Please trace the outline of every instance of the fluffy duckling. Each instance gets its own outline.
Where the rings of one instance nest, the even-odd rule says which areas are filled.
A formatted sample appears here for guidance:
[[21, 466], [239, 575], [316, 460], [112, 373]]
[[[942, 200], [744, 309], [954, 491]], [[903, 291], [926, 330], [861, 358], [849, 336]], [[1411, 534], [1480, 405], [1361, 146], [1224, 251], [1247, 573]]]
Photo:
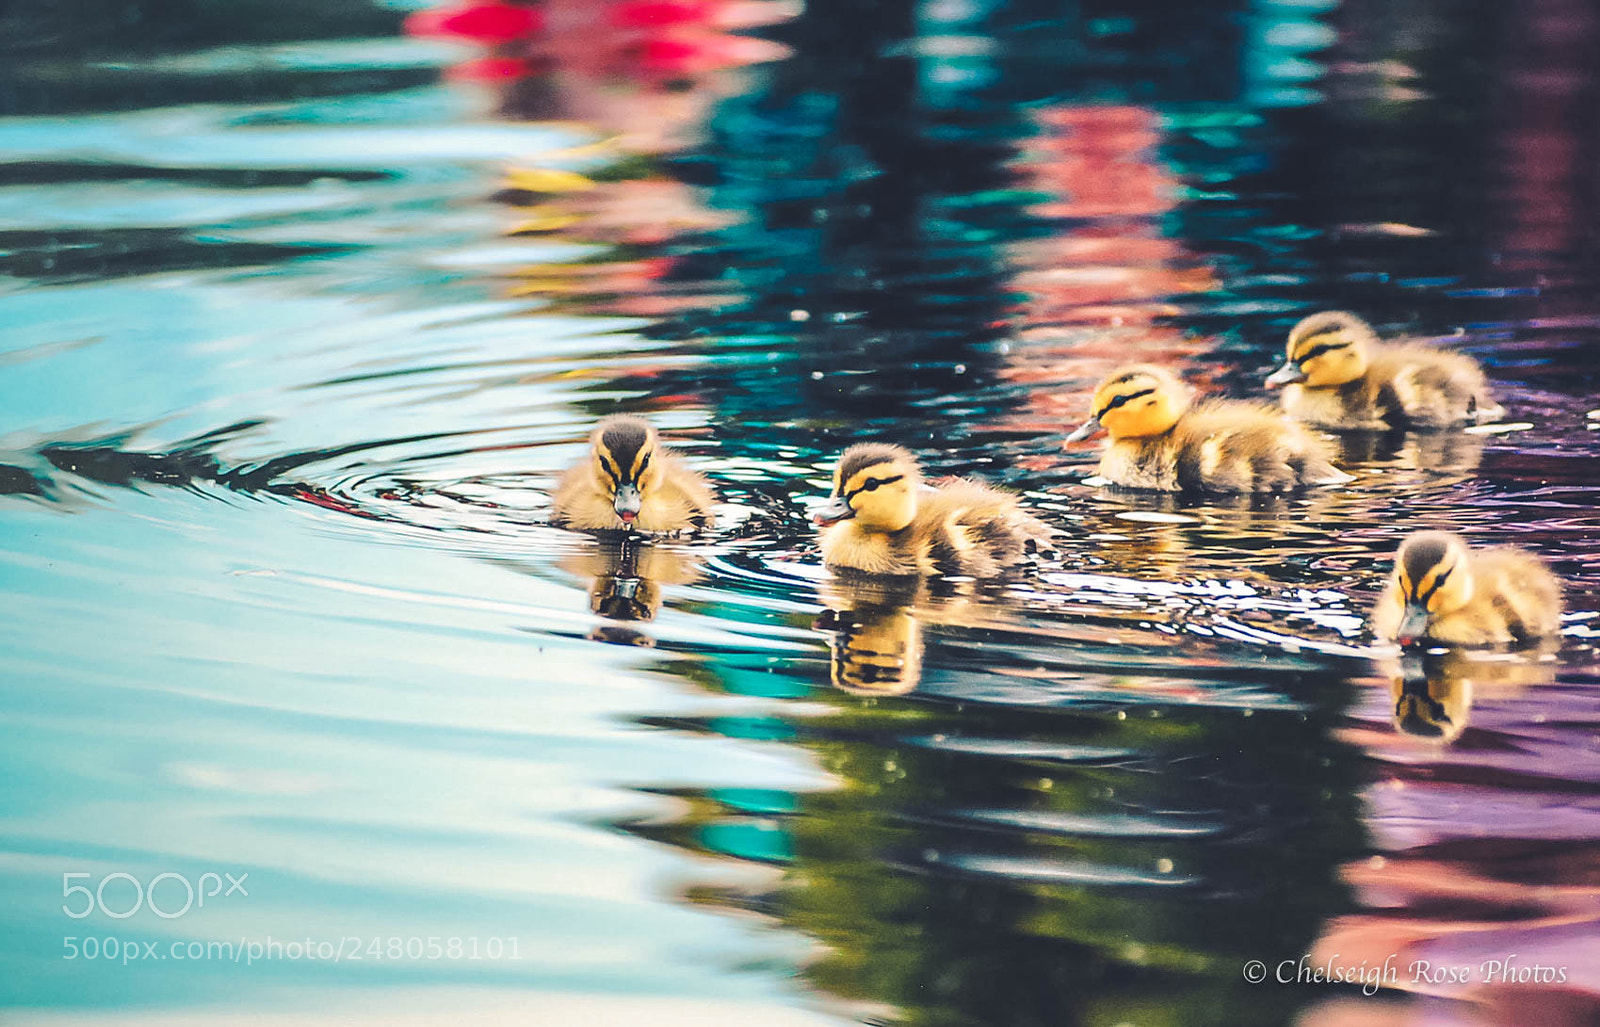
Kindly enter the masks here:
[[1437, 428], [1494, 421], [1504, 416], [1504, 410], [1491, 399], [1482, 370], [1471, 357], [1412, 342], [1382, 343], [1367, 322], [1350, 312], [1334, 311], [1314, 314], [1298, 322], [1288, 335], [1285, 364], [1264, 381], [1268, 388], [1283, 387], [1282, 402], [1286, 411], [1298, 420], [1339, 429]]
[[1215, 399], [1190, 408], [1190, 389], [1169, 371], [1152, 365], [1132, 365], [1108, 375], [1093, 396], [1093, 417], [1066, 438], [1069, 442], [1085, 439], [1103, 426], [1111, 437], [1099, 464], [1099, 475], [1123, 487], [1169, 491], [1201, 491], [1231, 493], [1275, 493], [1316, 485], [1338, 484], [1352, 479], [1333, 466], [1330, 444], [1263, 404]]
[[1472, 552], [1458, 535], [1428, 530], [1408, 536], [1399, 548], [1391, 577], [1371, 616], [1374, 636], [1381, 640], [1395, 640], [1405, 647], [1421, 641], [1469, 646], [1522, 644], [1557, 635], [1562, 606], [1560, 583], [1540, 559], [1524, 551], [1506, 546]]
[[591, 433], [589, 457], [565, 473], [554, 495], [551, 524], [579, 530], [630, 530], [653, 533], [673, 533], [706, 526], [712, 521], [711, 508], [716, 496], [701, 476], [683, 465], [673, 452], [661, 444], [652, 425], [637, 417], [618, 415], [603, 419]]
[[925, 489], [918, 463], [908, 451], [897, 446], [870, 443], [853, 446], [843, 453], [834, 474], [832, 500], [813, 514], [822, 527], [821, 544], [825, 566], [893, 576], [931, 574], [992, 577], [1049, 541], [1050, 529], [1020, 508], [1016, 497], [971, 480], [952, 478]]

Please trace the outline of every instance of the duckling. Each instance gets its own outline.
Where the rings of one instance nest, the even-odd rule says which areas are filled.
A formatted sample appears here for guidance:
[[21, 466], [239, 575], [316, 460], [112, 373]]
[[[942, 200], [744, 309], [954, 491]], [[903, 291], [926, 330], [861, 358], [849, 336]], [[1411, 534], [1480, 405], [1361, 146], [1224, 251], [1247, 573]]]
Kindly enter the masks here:
[[1505, 546], [1472, 552], [1458, 535], [1427, 530], [1407, 536], [1399, 548], [1391, 577], [1372, 614], [1373, 636], [1408, 646], [1421, 641], [1469, 646], [1522, 644], [1557, 635], [1563, 602], [1559, 582], [1539, 558], [1522, 550]]
[[1313, 314], [1298, 322], [1288, 335], [1285, 364], [1264, 381], [1268, 388], [1283, 387], [1282, 403], [1287, 413], [1300, 420], [1334, 429], [1440, 428], [1493, 421], [1504, 417], [1505, 410], [1491, 399], [1481, 367], [1471, 357], [1412, 342], [1383, 343], [1365, 321], [1351, 312], [1335, 311]]
[[671, 533], [705, 527], [711, 522], [715, 494], [700, 475], [684, 466], [675, 454], [660, 443], [654, 427], [640, 418], [617, 414], [601, 421], [591, 433], [589, 457], [565, 473], [553, 497], [552, 525], [580, 530], [629, 530], [653, 533]]
[[1333, 466], [1329, 444], [1264, 404], [1214, 399], [1190, 408], [1190, 389], [1169, 371], [1152, 365], [1130, 365], [1111, 373], [1098, 388], [1093, 399], [1094, 416], [1067, 437], [1068, 443], [1090, 437], [1103, 425], [1111, 437], [1099, 464], [1099, 475], [1123, 487], [1169, 491], [1200, 491], [1230, 493], [1273, 493], [1352, 480]]
[[832, 500], [813, 514], [822, 527], [821, 546], [826, 567], [890, 576], [931, 574], [994, 577], [1032, 551], [1048, 544], [1051, 530], [1020, 507], [1016, 497], [975, 481], [957, 478], [943, 480], [934, 487], [923, 487], [920, 466], [908, 451], [898, 446], [868, 443], [852, 446], [842, 454], [834, 475]]

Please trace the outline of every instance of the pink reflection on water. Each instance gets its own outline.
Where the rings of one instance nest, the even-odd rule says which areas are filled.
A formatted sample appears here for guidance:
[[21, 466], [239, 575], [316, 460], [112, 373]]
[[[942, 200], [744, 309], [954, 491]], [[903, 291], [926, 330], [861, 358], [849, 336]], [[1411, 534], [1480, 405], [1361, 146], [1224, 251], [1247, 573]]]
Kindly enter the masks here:
[[1477, 686], [1451, 713], [1469, 722], [1454, 745], [1397, 733], [1391, 723], [1394, 702], [1391, 688], [1371, 688], [1358, 708], [1346, 739], [1366, 748], [1379, 773], [1365, 793], [1366, 821], [1380, 855], [1348, 864], [1342, 871], [1363, 911], [1332, 920], [1307, 955], [1312, 964], [1395, 966], [1395, 979], [1383, 982], [1391, 999], [1381, 1003], [1332, 1000], [1317, 1005], [1300, 1023], [1317, 1027], [1366, 1027], [1379, 1024], [1533, 1024], [1572, 1027], [1600, 1022], [1600, 781], [1594, 741], [1600, 728], [1600, 696], [1587, 687], [1555, 683], [1552, 664], [1506, 662], [1468, 669]]
[[1005, 378], [1031, 387], [1025, 408], [1005, 416], [1007, 428], [1050, 431], [1082, 420], [1093, 384], [1113, 367], [1134, 360], [1179, 366], [1212, 348], [1212, 340], [1191, 337], [1159, 322], [1181, 312], [1173, 298], [1215, 288], [1218, 279], [1207, 263], [1165, 232], [1160, 219], [1176, 207], [1180, 191], [1178, 179], [1159, 158], [1161, 130], [1157, 112], [1138, 105], [1051, 106], [1034, 114], [1040, 131], [1013, 165], [1022, 187], [1048, 196], [1029, 208], [1032, 214], [1071, 225], [1047, 237], [1013, 244], [1007, 249], [1017, 270], [1010, 283], [1025, 296], [1014, 317], [1017, 346], [1006, 362]]

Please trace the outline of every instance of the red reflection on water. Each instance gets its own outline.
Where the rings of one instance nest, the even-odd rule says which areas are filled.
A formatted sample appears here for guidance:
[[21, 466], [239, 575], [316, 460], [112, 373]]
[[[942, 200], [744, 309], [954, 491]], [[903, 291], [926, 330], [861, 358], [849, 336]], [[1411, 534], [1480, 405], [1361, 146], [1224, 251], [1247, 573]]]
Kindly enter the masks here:
[[601, 182], [569, 169], [669, 152], [693, 143], [713, 105], [730, 85], [711, 72], [784, 56], [786, 47], [736, 33], [794, 16], [799, 6], [786, 0], [545, 0], [535, 5], [488, 0], [419, 11], [406, 20], [408, 33], [473, 43], [488, 52], [453, 68], [451, 77], [478, 82], [496, 91], [502, 114], [511, 118], [571, 120], [606, 137], [598, 146], [543, 156], [544, 165], [513, 169], [504, 184], [515, 215], [506, 232], [591, 245], [643, 248], [646, 254], [539, 264], [515, 270], [510, 295], [539, 297], [589, 313], [657, 318], [719, 300], [697, 289], [665, 285], [673, 260], [649, 252], [678, 237], [723, 226], [727, 216], [705, 209], [694, 190], [642, 163], [628, 174]]
[[1373, 689], [1356, 713], [1361, 722], [1344, 737], [1365, 747], [1381, 770], [1365, 793], [1367, 825], [1383, 855], [1349, 864], [1341, 871], [1364, 909], [1330, 921], [1307, 955], [1311, 964], [1394, 966], [1383, 988], [1409, 997], [1381, 1005], [1328, 1001], [1303, 1018], [1302, 1025], [1357, 1027], [1382, 1023], [1590, 1025], [1600, 1017], [1600, 845], [1600, 800], [1594, 796], [1600, 773], [1587, 746], [1574, 747], [1574, 725], [1600, 723], [1600, 698], [1583, 688], [1553, 682], [1553, 663], [1487, 663], [1433, 682], [1432, 694], [1444, 697], [1450, 716], [1467, 725], [1453, 745], [1397, 733], [1389, 726], [1394, 700], [1389, 688]]
[[1181, 312], [1172, 298], [1215, 288], [1218, 278], [1206, 263], [1164, 232], [1160, 219], [1175, 207], [1181, 190], [1176, 176], [1159, 160], [1160, 123], [1154, 110], [1129, 104], [1048, 107], [1035, 114], [1040, 133], [1014, 165], [1022, 187], [1049, 195], [1029, 211], [1042, 218], [1083, 220], [1049, 237], [1015, 244], [1008, 249], [1019, 271], [1010, 281], [1026, 297], [1016, 315], [1016, 337], [1029, 343], [1012, 353], [1005, 374], [1010, 381], [1034, 385], [1026, 409], [1007, 418], [1007, 427], [1050, 431], [1081, 420], [1094, 382], [1113, 367], [1131, 360], [1177, 365], [1212, 348], [1208, 340], [1191, 338], [1158, 322]]
[[416, 12], [406, 20], [406, 31], [415, 35], [448, 38], [485, 46], [491, 54], [459, 65], [453, 72], [458, 77], [493, 82], [550, 74], [600, 81], [622, 81], [656, 86], [719, 69], [770, 59], [784, 50], [772, 43], [735, 34], [740, 30], [771, 23], [793, 14], [788, 5], [767, 0], [545, 0], [537, 4], [474, 2]]

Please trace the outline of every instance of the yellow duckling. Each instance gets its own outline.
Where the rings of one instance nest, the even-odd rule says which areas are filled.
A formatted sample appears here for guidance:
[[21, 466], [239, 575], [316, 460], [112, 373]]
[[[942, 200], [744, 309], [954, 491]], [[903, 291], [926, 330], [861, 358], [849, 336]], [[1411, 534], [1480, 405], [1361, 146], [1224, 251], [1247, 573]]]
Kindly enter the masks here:
[[1338, 484], [1352, 479], [1333, 466], [1330, 444], [1263, 404], [1215, 399], [1190, 408], [1190, 389], [1166, 369], [1150, 365], [1133, 365], [1119, 369], [1106, 378], [1093, 396], [1093, 417], [1067, 437], [1068, 442], [1085, 439], [1103, 426], [1111, 438], [1100, 461], [1099, 475], [1120, 486], [1151, 490], [1239, 493], [1285, 492], [1308, 486]]
[[591, 433], [589, 457], [565, 473], [553, 497], [552, 525], [580, 530], [632, 530], [654, 533], [670, 533], [704, 527], [711, 523], [715, 494], [700, 475], [684, 466], [674, 453], [660, 444], [655, 428], [638, 417], [615, 415], [602, 420]]
[[1350, 312], [1334, 311], [1310, 315], [1294, 326], [1287, 340], [1285, 364], [1264, 381], [1268, 388], [1283, 387], [1282, 403], [1288, 414], [1302, 421], [1338, 429], [1438, 428], [1495, 421], [1506, 412], [1491, 399], [1482, 370], [1470, 356], [1410, 342], [1382, 343], [1367, 322]]
[[1395, 640], [1405, 647], [1420, 641], [1470, 646], [1521, 644], [1558, 635], [1562, 607], [1561, 588], [1553, 573], [1536, 556], [1516, 548], [1502, 547], [1471, 552], [1460, 536], [1429, 530], [1408, 536], [1398, 550], [1392, 575], [1372, 614], [1373, 634], [1380, 640]]
[[931, 574], [994, 577], [1032, 551], [1047, 545], [1051, 530], [1020, 507], [1016, 497], [975, 481], [953, 478], [924, 489], [920, 468], [912, 454], [897, 446], [867, 443], [846, 449], [834, 473], [832, 500], [813, 514], [822, 527], [821, 544], [825, 566], [880, 575]]

